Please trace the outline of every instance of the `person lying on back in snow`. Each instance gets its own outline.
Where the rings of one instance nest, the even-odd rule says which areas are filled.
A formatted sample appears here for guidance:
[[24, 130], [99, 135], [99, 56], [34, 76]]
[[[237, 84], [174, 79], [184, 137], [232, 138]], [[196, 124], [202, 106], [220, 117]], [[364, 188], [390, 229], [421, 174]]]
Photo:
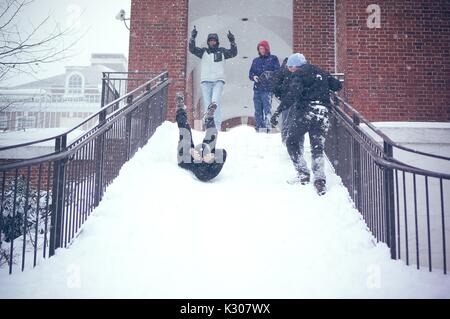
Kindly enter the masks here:
[[206, 134], [202, 143], [194, 147], [191, 129], [187, 119], [186, 107], [184, 103], [184, 98], [183, 93], [178, 92], [176, 95], [176, 102], [177, 108], [176, 115], [176, 119], [180, 135], [178, 145], [178, 165], [182, 168], [192, 171], [197, 178], [201, 181], [208, 181], [216, 177], [221, 171], [226, 160], [227, 154], [224, 149], [216, 149], [215, 147], [217, 140], [218, 131], [215, 125], [214, 118], [214, 113], [217, 107], [215, 103], [210, 104], [207, 110], [205, 121], [206, 129]]
[[342, 88], [342, 84], [329, 73], [314, 65], [308, 63], [302, 54], [297, 53], [290, 56], [287, 62], [288, 69], [291, 74], [284, 92], [281, 103], [271, 120], [272, 125], [276, 126], [278, 122], [277, 118], [282, 111], [289, 109], [287, 121], [286, 144], [291, 159], [297, 172], [297, 177], [290, 183], [296, 183], [307, 184], [310, 180], [310, 172], [304, 158], [304, 134], [309, 133], [311, 147], [312, 161], [312, 168], [314, 176], [314, 185], [318, 194], [323, 195], [326, 191], [326, 178], [324, 170], [324, 147], [326, 135], [329, 127], [328, 110], [330, 107], [330, 91], [338, 91]]

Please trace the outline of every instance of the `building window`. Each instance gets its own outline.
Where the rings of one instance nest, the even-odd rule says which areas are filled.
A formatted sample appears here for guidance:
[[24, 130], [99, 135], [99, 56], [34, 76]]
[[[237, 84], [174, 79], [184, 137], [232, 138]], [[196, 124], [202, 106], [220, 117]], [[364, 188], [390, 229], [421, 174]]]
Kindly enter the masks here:
[[85, 101], [89, 103], [98, 103], [100, 99], [100, 96], [98, 95], [87, 95]]
[[62, 102], [63, 100], [62, 95], [52, 95], [51, 98], [51, 102], [55, 103]]
[[81, 75], [77, 74], [74, 74], [69, 77], [69, 78], [67, 86], [67, 94], [70, 95], [82, 95], [83, 93], [83, 80]]
[[8, 125], [8, 120], [6, 115], [0, 115], [0, 130], [4, 130], [7, 129]]
[[22, 130], [22, 129], [35, 128], [36, 122], [36, 118], [32, 116], [22, 116], [17, 118], [17, 129]]

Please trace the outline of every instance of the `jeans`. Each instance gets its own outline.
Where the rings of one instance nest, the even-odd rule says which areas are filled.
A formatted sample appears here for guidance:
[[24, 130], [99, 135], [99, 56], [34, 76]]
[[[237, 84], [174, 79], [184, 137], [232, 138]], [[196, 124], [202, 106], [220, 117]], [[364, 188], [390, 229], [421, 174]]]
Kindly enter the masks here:
[[264, 129], [265, 130], [270, 127], [269, 120], [270, 122], [271, 112], [272, 97], [271, 93], [262, 91], [254, 91], [254, 95], [253, 99], [255, 111], [256, 130]]
[[213, 102], [215, 102], [217, 106], [214, 116], [214, 121], [217, 128], [220, 132], [222, 122], [221, 115], [221, 99], [223, 88], [225, 83], [223, 81], [207, 82], [201, 82], [202, 93], [204, 104], [204, 112], [206, 112], [209, 105]]

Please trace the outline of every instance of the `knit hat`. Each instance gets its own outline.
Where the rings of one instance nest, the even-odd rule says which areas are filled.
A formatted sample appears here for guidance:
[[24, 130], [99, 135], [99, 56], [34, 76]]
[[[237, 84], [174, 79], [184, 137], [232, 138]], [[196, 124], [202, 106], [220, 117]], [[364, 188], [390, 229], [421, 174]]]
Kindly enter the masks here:
[[286, 65], [288, 66], [286, 67], [299, 67], [307, 63], [307, 61], [303, 54], [298, 53], [294, 53], [289, 57]]
[[258, 54], [259, 52], [259, 47], [262, 46], [265, 48], [266, 52], [266, 54], [270, 54], [270, 46], [268, 42], [269, 41], [264, 40], [260, 42], [259, 41], [257, 48]]

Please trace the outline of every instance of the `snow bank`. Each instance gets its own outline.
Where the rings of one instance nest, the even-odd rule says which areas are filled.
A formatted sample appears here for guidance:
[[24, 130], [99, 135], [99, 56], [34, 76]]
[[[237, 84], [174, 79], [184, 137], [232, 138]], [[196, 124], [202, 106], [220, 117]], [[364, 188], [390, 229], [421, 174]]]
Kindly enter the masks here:
[[[229, 156], [222, 172], [214, 181], [207, 183], [198, 182], [190, 173], [179, 168], [176, 163], [176, 149], [178, 134], [175, 123], [164, 123], [145, 147], [129, 162], [124, 165], [119, 176], [107, 190], [104, 199], [88, 221], [79, 237], [69, 249], [59, 249], [55, 257], [41, 262], [36, 269], [11, 275], [0, 274], [0, 298], [67, 298], [71, 297], [172, 298], [345, 298], [355, 297], [362, 298], [384, 297], [389, 298], [450, 297], [450, 278], [438, 273], [420, 271], [390, 259], [388, 247], [375, 243], [360, 215], [353, 207], [346, 190], [327, 165], [329, 193], [318, 198], [312, 186], [290, 186], [285, 181], [295, 173], [278, 134], [255, 134], [252, 128], [240, 127], [219, 135], [218, 146], [227, 149]], [[193, 132], [198, 143], [202, 136], [200, 132]]]

